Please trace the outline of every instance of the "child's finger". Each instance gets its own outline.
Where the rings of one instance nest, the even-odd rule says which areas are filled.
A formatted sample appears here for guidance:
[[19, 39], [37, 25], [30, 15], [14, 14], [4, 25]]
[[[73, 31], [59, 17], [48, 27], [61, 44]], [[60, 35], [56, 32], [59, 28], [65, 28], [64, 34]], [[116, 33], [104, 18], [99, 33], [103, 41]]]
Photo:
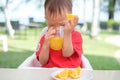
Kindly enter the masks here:
[[55, 34], [55, 31], [53, 27], [49, 27], [47, 33], [45, 34], [45, 38], [48, 39], [50, 39], [51, 36]]
[[70, 27], [74, 27], [74, 24], [73, 20], [69, 20]]
[[76, 26], [78, 22], [79, 19], [77, 15], [75, 15], [74, 20], [73, 20], [75, 25], [73, 26]]
[[50, 31], [55, 28], [51, 26], [49, 28], [48, 26], [48, 31]]
[[49, 27], [48, 30], [49, 35], [50, 34], [55, 32], [54, 27]]
[[67, 28], [68, 25], [69, 27], [69, 20], [64, 24], [63, 28]]

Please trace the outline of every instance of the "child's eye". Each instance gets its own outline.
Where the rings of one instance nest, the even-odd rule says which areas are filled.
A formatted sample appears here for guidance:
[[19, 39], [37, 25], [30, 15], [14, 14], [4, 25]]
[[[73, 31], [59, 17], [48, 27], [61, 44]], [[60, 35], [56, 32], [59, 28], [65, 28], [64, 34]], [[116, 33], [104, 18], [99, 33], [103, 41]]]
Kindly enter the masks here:
[[53, 27], [55, 25], [50, 25], [48, 26]]
[[60, 25], [60, 26], [64, 26], [66, 24], [63, 23], [61, 24]]
[[49, 26], [53, 26], [55, 25], [51, 25]]

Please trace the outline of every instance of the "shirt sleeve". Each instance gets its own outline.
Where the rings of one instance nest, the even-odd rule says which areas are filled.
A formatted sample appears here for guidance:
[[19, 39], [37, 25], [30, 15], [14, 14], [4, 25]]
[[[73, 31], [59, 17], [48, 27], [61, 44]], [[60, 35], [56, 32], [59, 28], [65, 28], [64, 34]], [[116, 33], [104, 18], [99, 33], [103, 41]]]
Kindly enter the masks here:
[[41, 49], [43, 45], [44, 40], [44, 36], [43, 35], [39, 41], [37, 48], [35, 54], [36, 52], [36, 57], [38, 61], [39, 59], [39, 57]]
[[81, 32], [73, 31], [72, 34], [72, 39], [73, 47], [75, 51], [75, 53], [77, 53], [80, 57], [82, 53], [83, 53], [82, 44], [82, 37], [80, 33]]

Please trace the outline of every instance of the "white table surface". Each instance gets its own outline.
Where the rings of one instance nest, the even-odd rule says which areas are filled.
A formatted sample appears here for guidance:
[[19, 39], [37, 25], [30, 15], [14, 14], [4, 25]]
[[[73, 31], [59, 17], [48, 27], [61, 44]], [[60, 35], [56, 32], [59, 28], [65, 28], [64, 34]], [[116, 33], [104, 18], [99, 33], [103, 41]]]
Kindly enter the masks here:
[[[52, 73], [58, 70], [58, 68], [36, 68], [32, 69], [34, 68], [24, 69], [10, 69], [0, 68], [0, 80], [54, 80], [51, 76]], [[105, 70], [92, 70], [94, 71], [87, 70], [83, 70], [81, 76], [86, 76], [87, 74], [85, 73], [91, 73], [92, 77], [92, 80], [120, 80], [120, 71], [108, 70], [103, 71]], [[76, 80], [85, 80], [83, 79], [73, 79]], [[89, 77], [88, 79], [84, 79], [86, 80], [90, 80]]]

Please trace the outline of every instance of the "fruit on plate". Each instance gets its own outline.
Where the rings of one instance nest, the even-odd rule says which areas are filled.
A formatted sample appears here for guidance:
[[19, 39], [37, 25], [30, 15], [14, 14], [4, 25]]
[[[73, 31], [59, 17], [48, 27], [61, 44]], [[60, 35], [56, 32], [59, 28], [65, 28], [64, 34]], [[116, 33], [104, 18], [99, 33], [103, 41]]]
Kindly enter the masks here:
[[80, 76], [78, 74], [75, 70], [73, 71], [72, 72], [70, 75], [71, 78], [78, 78]]
[[81, 69], [82, 68], [78, 67], [76, 68], [71, 72], [70, 77], [73, 78], [79, 78], [80, 77]]
[[77, 72], [80, 77], [81, 71], [81, 70], [80, 66], [75, 69]]
[[57, 74], [55, 77], [61, 79], [67, 79], [68, 77], [68, 69], [64, 69], [64, 70]]
[[70, 19], [74, 19], [75, 15], [71, 14], [66, 14], [68, 21]]
[[71, 78], [75, 79], [80, 77], [81, 71], [80, 65], [79, 67], [78, 67], [74, 69], [68, 69], [66, 68], [55, 76], [56, 78], [63, 79]]
[[70, 69], [69, 71], [68, 69], [68, 77], [71, 77], [71, 75], [73, 72], [74, 71]]

